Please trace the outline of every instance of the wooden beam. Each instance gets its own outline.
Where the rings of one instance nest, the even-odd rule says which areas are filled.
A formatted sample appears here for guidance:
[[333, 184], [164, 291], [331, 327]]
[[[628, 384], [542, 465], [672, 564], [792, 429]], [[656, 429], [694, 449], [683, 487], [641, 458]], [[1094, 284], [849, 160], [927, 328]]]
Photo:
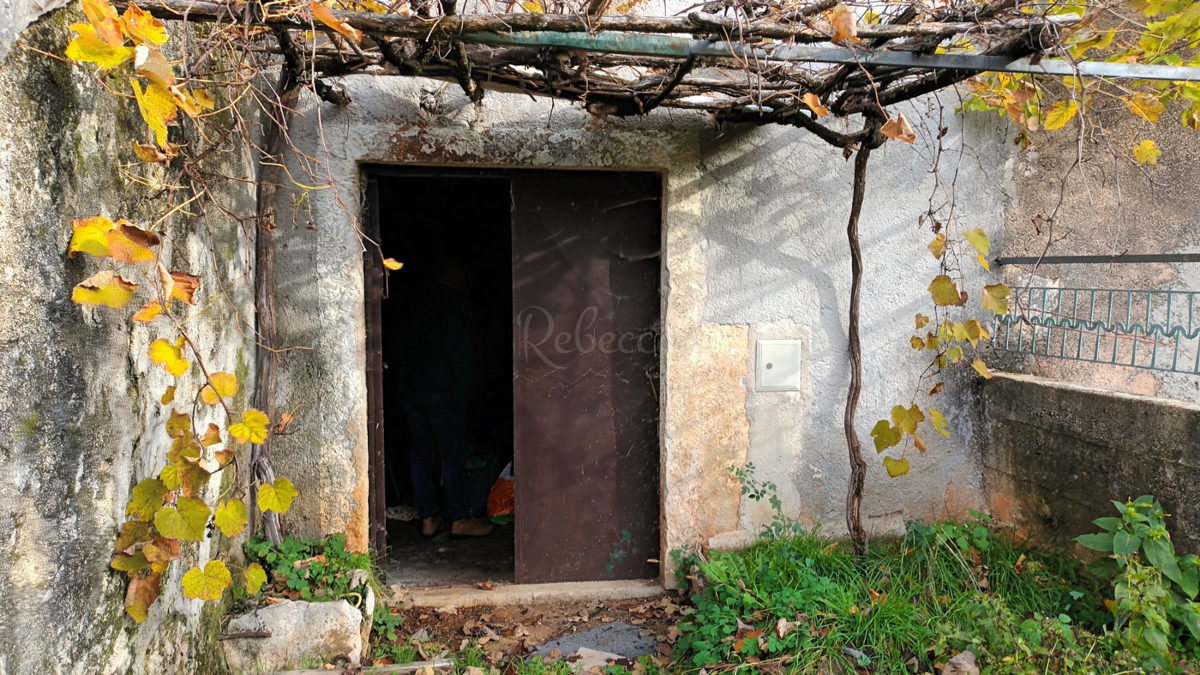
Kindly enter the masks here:
[[[749, 21], [697, 12], [682, 16], [663, 17], [630, 15], [613, 15], [590, 20], [587, 16], [572, 14], [488, 14], [478, 13], [428, 18], [333, 10], [333, 14], [340, 20], [363, 32], [388, 36], [427, 39], [461, 39], [468, 33], [507, 33], [523, 31], [544, 32], [591, 33], [609, 31], [660, 34], [728, 33], [811, 43], [828, 42], [831, 35], [802, 24], [789, 24], [763, 19]], [[948, 37], [962, 33], [983, 34], [1010, 31], [1021, 31], [1052, 22], [1038, 17], [998, 22], [933, 22], [904, 25], [862, 25], [856, 31], [860, 38]], [[237, 17], [231, 5], [203, 0], [159, 0], [148, 4], [147, 10], [160, 19], [201, 21], [232, 20]], [[251, 24], [308, 30], [320, 26], [298, 13], [252, 19]], [[127, 0], [119, 0], [115, 3], [119, 9], [127, 5]]]

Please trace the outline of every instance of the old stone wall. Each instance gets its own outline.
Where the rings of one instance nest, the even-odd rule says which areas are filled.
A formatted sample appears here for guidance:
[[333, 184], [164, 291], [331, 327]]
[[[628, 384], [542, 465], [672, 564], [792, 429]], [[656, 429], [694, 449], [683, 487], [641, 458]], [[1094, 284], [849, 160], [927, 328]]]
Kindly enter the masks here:
[[[112, 260], [66, 256], [72, 220], [99, 214], [136, 221], [162, 207], [147, 200], [165, 171], [136, 161], [130, 145], [148, 134], [133, 102], [107, 93], [87, 71], [15, 45], [0, 64], [0, 337], [0, 587], [0, 674], [17, 675], [52, 673], [221, 672], [208, 648], [221, 610], [182, 598], [178, 582], [185, 569], [210, 557], [210, 543], [184, 545], [183, 558], [164, 575], [164, 593], [140, 628], [124, 614], [125, 576], [107, 568], [132, 485], [160, 471], [170, 441], [162, 427], [171, 409], [157, 400], [174, 379], [146, 358], [149, 342], [174, 334], [164, 321], [133, 325], [129, 320], [140, 298], [123, 310], [84, 308], [70, 301], [72, 286], [99, 270], [115, 268]], [[211, 209], [193, 219], [173, 218], [165, 224], [163, 264], [203, 276], [197, 307], [182, 313], [212, 369], [236, 372], [246, 393], [253, 388], [253, 310], [250, 291], [253, 236]], [[50, 53], [61, 53], [73, 35], [66, 26], [84, 19], [76, 10], [60, 10], [45, 16], [21, 34], [22, 43]], [[253, 213], [253, 194], [243, 183], [213, 187], [233, 213]], [[254, 175], [244, 156], [223, 157], [209, 168], [239, 176]], [[195, 397], [199, 376], [194, 366], [179, 382], [179, 406]], [[219, 421], [214, 411], [199, 411], [197, 424]], [[121, 274], [146, 285], [139, 269], [130, 267]]]
[[1196, 499], [1200, 476], [1200, 405], [1114, 392], [1024, 375], [1000, 375], [981, 385], [983, 406], [982, 456], [990, 510], [1000, 520], [1016, 524], [1023, 533], [1044, 542], [1065, 545], [1076, 535], [1094, 531], [1093, 518], [1114, 515], [1111, 500], [1123, 501], [1148, 494], [1158, 497], [1171, 517], [1168, 524], [1180, 552], [1200, 551], [1200, 502]]

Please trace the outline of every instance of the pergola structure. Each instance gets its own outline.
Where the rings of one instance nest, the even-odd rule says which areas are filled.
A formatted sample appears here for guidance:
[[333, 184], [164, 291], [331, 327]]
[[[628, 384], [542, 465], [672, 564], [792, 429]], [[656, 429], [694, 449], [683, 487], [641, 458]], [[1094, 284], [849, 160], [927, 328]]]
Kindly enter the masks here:
[[[641, 115], [660, 107], [709, 111], [719, 121], [786, 124], [805, 128], [833, 145], [849, 149], [866, 134], [841, 134], [816, 121], [820, 114], [886, 119], [885, 107], [947, 87], [984, 71], [1103, 75], [1149, 79], [1195, 79], [1195, 68], [1075, 62], [1053, 57], [1062, 45], [1062, 30], [1081, 19], [1077, 14], [1050, 15], [1055, 5], [1018, 0], [870, 3], [870, 12], [850, 10], [834, 1], [716, 0], [671, 17], [609, 13], [609, 0], [592, 0], [575, 12], [459, 13], [455, 0], [386, 6], [374, 0], [346, 0], [348, 5], [376, 11], [322, 11], [314, 18], [313, 5], [182, 0], [159, 0], [148, 7], [158, 18], [223, 24], [237, 29], [259, 49], [282, 54], [293, 77], [332, 103], [348, 103], [345, 93], [326, 78], [358, 73], [422, 76], [456, 81], [476, 101], [490, 88], [578, 101], [594, 114]], [[532, 0], [524, 5], [539, 11], [542, 5]]]

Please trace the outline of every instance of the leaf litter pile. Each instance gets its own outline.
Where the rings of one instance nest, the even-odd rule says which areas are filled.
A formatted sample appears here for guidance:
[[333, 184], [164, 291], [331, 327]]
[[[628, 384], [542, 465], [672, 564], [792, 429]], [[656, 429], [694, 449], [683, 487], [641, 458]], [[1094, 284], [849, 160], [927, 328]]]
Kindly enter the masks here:
[[[378, 634], [374, 639], [375, 666], [411, 660], [429, 660], [445, 654], [465, 667], [494, 668], [501, 672], [525, 672], [533, 662], [546, 667], [570, 668], [580, 664], [580, 656], [574, 651], [565, 654], [562, 649], [551, 649], [544, 656], [534, 657], [538, 647], [587, 631], [619, 623], [635, 626], [639, 635], [654, 645], [644, 659], [659, 666], [667, 666], [672, 660], [674, 642], [682, 635], [677, 626], [686, 609], [679, 604], [675, 593], [664, 597], [633, 601], [566, 602], [522, 607], [452, 607], [433, 608], [411, 607], [392, 611], [400, 620], [400, 628], [394, 632], [395, 640], [382, 643]], [[611, 663], [633, 670], [641, 670], [636, 659], [625, 657]]]

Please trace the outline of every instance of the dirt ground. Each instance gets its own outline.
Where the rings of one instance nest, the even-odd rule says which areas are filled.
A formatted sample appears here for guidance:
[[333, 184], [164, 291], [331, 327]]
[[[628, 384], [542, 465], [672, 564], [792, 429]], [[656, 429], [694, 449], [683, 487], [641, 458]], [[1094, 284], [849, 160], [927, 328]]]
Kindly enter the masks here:
[[[665, 662], [672, 655], [672, 646], [679, 636], [677, 625], [685, 609], [678, 604], [679, 598], [672, 593], [657, 599], [610, 602], [563, 603], [518, 607], [487, 606], [433, 609], [427, 608], [408, 608], [397, 610], [405, 617], [401, 629], [397, 631], [401, 641], [411, 641], [426, 659], [446, 649], [453, 651], [469, 648], [473, 643], [479, 647], [491, 664], [498, 665], [533, 653], [538, 646], [570, 634], [595, 628], [617, 621], [623, 621], [641, 628], [641, 636], [653, 636], [657, 642], [654, 657]], [[549, 659], [568, 658], [572, 655], [550, 653]]]

